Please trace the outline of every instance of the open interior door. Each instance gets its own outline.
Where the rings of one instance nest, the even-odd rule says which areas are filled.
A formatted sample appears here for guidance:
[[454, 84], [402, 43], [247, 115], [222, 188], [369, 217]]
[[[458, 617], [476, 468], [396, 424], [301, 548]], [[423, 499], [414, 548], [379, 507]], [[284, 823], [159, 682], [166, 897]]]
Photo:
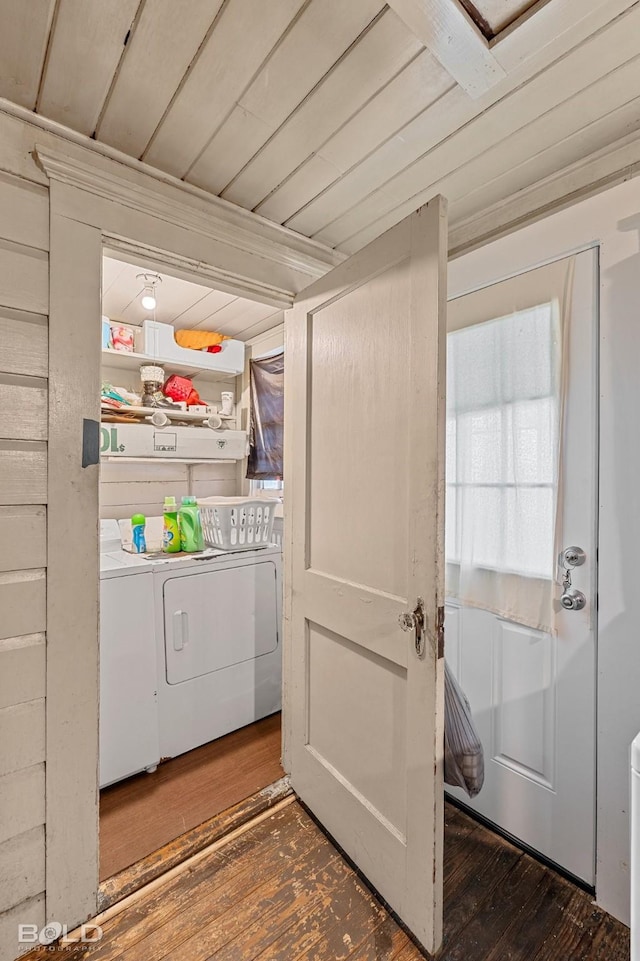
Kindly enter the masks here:
[[285, 764], [298, 795], [427, 950], [433, 953], [441, 942], [443, 799], [442, 769], [443, 693], [445, 338], [447, 227], [445, 201], [439, 196], [300, 294], [286, 319], [285, 466], [287, 565], [285, 596]]

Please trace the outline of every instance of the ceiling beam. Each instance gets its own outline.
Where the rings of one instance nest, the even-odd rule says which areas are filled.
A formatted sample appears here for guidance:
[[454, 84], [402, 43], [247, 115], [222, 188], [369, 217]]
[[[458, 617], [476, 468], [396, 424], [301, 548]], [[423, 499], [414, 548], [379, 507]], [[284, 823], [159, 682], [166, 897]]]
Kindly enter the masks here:
[[464, 90], [474, 100], [480, 97], [506, 76], [505, 71], [492, 54], [486, 40], [463, 8], [454, 0], [388, 0], [389, 5], [408, 27], [431, 52]]

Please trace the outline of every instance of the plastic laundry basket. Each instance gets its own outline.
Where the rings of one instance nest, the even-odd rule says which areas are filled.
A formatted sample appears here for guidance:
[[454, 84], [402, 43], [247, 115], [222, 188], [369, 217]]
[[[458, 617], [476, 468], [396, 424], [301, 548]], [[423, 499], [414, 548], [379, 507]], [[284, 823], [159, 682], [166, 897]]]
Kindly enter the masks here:
[[207, 498], [198, 500], [201, 515], [202, 527], [206, 544], [211, 547], [229, 551], [238, 551], [269, 546], [271, 542], [272, 531], [276, 504], [270, 501], [245, 498]]

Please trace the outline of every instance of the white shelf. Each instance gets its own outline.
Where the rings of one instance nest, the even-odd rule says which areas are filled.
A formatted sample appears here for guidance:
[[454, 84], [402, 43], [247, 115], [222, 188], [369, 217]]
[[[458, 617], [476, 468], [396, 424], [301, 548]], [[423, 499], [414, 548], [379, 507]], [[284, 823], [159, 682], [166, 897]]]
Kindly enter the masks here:
[[198, 362], [197, 351], [192, 351], [196, 356], [193, 363], [155, 357], [136, 352], [124, 352], [102, 349], [102, 360], [103, 366], [139, 371], [139, 367], [144, 364], [156, 364], [165, 367], [167, 374], [173, 373], [193, 377], [199, 374], [206, 375], [209, 379], [219, 381], [231, 381], [237, 374], [231, 371], [215, 370]]

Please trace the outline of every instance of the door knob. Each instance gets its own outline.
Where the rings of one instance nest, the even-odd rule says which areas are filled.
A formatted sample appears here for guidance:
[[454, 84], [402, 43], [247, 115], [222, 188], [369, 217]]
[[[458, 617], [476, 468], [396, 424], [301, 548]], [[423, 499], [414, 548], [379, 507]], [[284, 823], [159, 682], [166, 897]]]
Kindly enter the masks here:
[[424, 638], [424, 634], [426, 621], [423, 598], [418, 598], [416, 607], [413, 611], [400, 614], [398, 619], [399, 625], [403, 631], [408, 632], [415, 631], [415, 649], [418, 656], [422, 657], [425, 649]]
[[560, 603], [565, 610], [582, 610], [586, 604], [586, 597], [581, 591], [571, 588], [564, 591], [560, 599]]

